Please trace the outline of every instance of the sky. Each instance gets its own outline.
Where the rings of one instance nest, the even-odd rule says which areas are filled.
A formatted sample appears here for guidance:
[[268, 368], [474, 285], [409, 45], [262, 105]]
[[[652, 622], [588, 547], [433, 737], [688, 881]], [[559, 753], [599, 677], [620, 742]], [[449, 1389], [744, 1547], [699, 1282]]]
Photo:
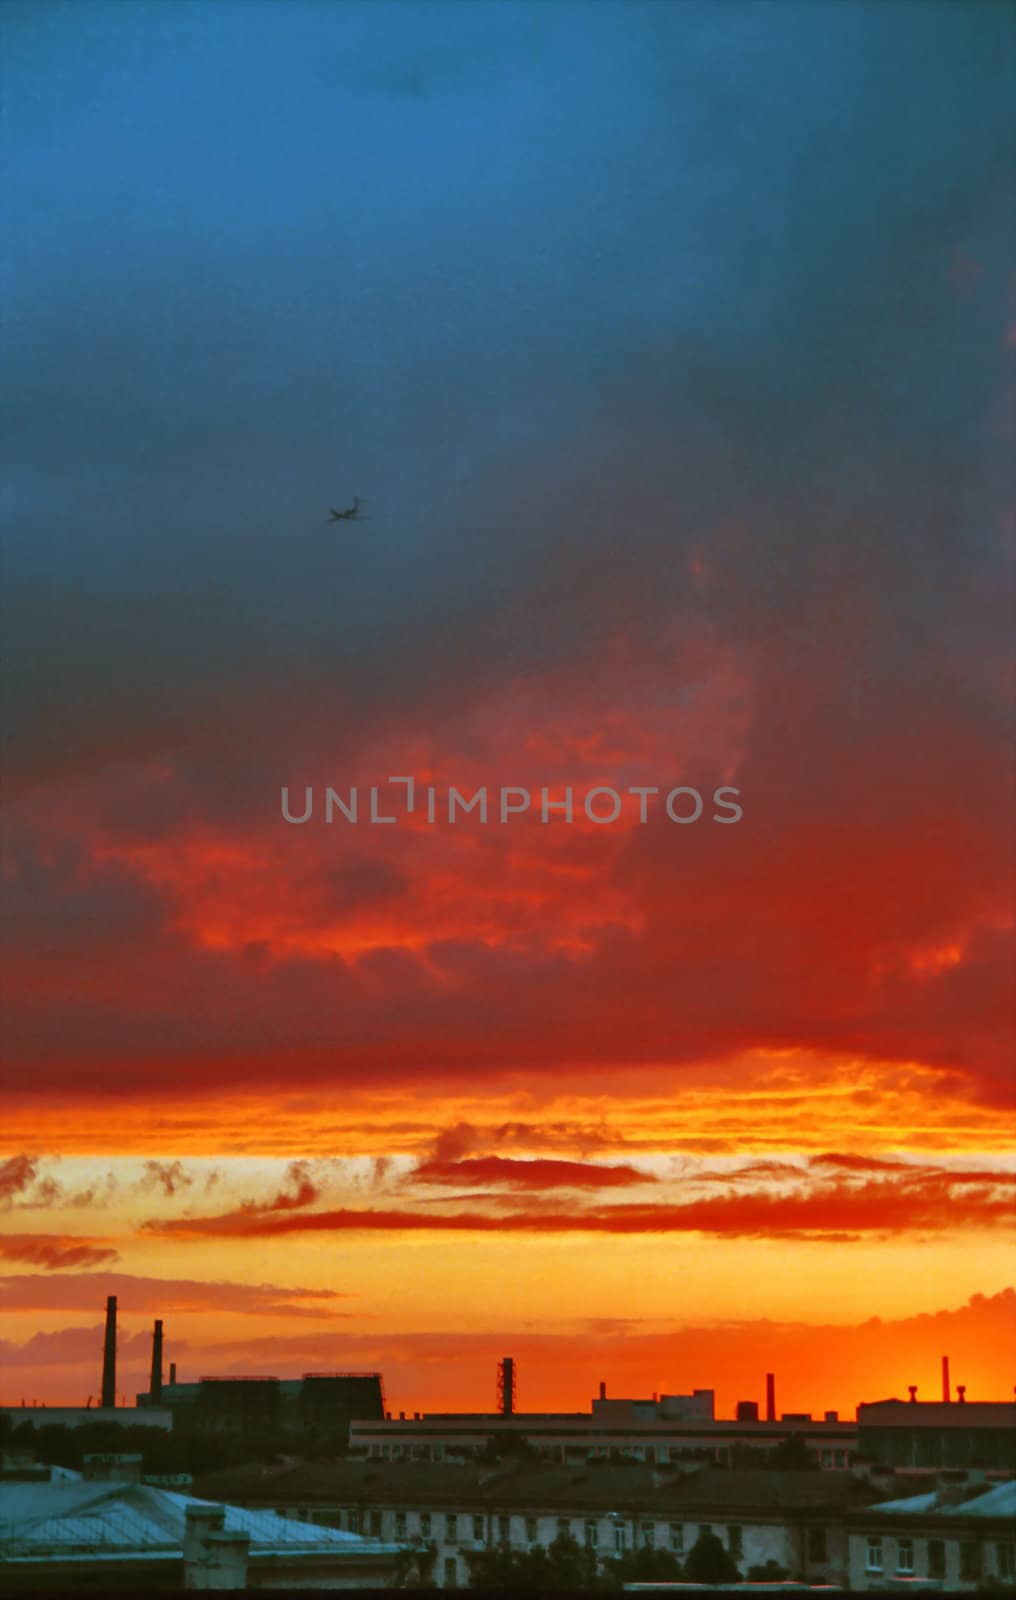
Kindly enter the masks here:
[[[1016, 616], [1016, 266], [1010, 197], [1016, 170], [1016, 23], [996, 4], [853, 4], [321, 0], [7, 0], [0, 58], [10, 239], [0, 260], [10, 401], [4, 502], [3, 1113], [0, 1119], [0, 1399], [79, 1403], [98, 1390], [103, 1298], [119, 1295], [123, 1389], [143, 1388], [154, 1314], [180, 1374], [380, 1368], [396, 1408], [492, 1409], [498, 1356], [517, 1355], [520, 1407], [584, 1409], [601, 1378], [615, 1395], [715, 1388], [722, 1415], [776, 1372], [781, 1405], [818, 1411], [935, 1386], [942, 1353], [973, 1400], [1012, 1393], [1014, 1118], [1012, 619]], [[449, 817], [449, 790], [491, 806]], [[366, 520], [329, 523], [359, 495]]]

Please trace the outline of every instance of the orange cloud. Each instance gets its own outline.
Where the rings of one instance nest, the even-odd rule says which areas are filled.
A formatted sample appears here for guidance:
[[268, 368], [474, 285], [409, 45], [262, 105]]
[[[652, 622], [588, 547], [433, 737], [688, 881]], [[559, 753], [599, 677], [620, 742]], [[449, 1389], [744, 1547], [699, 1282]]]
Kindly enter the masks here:
[[0, 1238], [0, 1259], [45, 1267], [53, 1271], [101, 1267], [119, 1260], [119, 1251], [101, 1240], [92, 1240], [73, 1235], [24, 1234], [8, 1234]]

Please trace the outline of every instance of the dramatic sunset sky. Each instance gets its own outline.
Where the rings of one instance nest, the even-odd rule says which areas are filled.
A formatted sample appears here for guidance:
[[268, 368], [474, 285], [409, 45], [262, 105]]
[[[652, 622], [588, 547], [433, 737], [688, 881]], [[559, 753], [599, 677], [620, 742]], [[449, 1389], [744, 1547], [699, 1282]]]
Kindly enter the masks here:
[[[779, 1409], [820, 1411], [907, 1391], [935, 1397], [942, 1353], [971, 1398], [1009, 1398], [1016, 1375], [1011, 648], [1016, 548], [1015, 13], [997, 4], [315, 3], [311, 0], [7, 0], [1, 62], [11, 239], [1, 257], [11, 447], [5, 515], [4, 1103], [0, 1127], [0, 1399], [81, 1402], [98, 1390], [103, 1297], [120, 1297], [122, 1391], [144, 1387], [154, 1314], [180, 1374], [381, 1369], [394, 1408], [492, 1409], [497, 1356], [517, 1356], [521, 1408], [585, 1408], [600, 1377], [613, 1395], [714, 1387], [723, 1415], [777, 1371]], [[390, 774], [437, 788], [529, 787], [536, 806], [506, 822], [407, 816]], [[681, 785], [707, 796], [701, 820], [680, 826], [657, 805], [599, 825], [580, 813], [590, 788]], [[375, 784], [396, 824], [324, 820], [323, 791]], [[572, 786], [578, 816], [540, 819], [539, 792]], [[714, 823], [709, 796], [723, 784], [740, 790], [741, 821]], [[320, 800], [305, 825], [282, 820], [281, 788]], [[326, 523], [357, 494], [369, 499], [362, 525]]]

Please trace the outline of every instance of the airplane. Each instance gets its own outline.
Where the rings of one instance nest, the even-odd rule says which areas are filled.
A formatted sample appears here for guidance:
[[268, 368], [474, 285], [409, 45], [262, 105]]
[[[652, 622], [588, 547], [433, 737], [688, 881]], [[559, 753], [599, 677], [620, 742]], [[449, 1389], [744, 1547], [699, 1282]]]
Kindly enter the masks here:
[[361, 516], [360, 505], [367, 503], [357, 496], [353, 501], [352, 505], [340, 511], [330, 508], [329, 522], [334, 522], [367, 520]]

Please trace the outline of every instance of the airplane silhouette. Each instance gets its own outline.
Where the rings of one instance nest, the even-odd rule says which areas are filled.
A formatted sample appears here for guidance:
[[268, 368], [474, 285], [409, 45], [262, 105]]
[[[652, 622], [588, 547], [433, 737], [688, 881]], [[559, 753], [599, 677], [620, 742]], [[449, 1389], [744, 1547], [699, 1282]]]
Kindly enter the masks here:
[[367, 503], [357, 496], [353, 501], [352, 505], [340, 511], [330, 508], [329, 522], [335, 522], [367, 520], [361, 515], [360, 506]]

